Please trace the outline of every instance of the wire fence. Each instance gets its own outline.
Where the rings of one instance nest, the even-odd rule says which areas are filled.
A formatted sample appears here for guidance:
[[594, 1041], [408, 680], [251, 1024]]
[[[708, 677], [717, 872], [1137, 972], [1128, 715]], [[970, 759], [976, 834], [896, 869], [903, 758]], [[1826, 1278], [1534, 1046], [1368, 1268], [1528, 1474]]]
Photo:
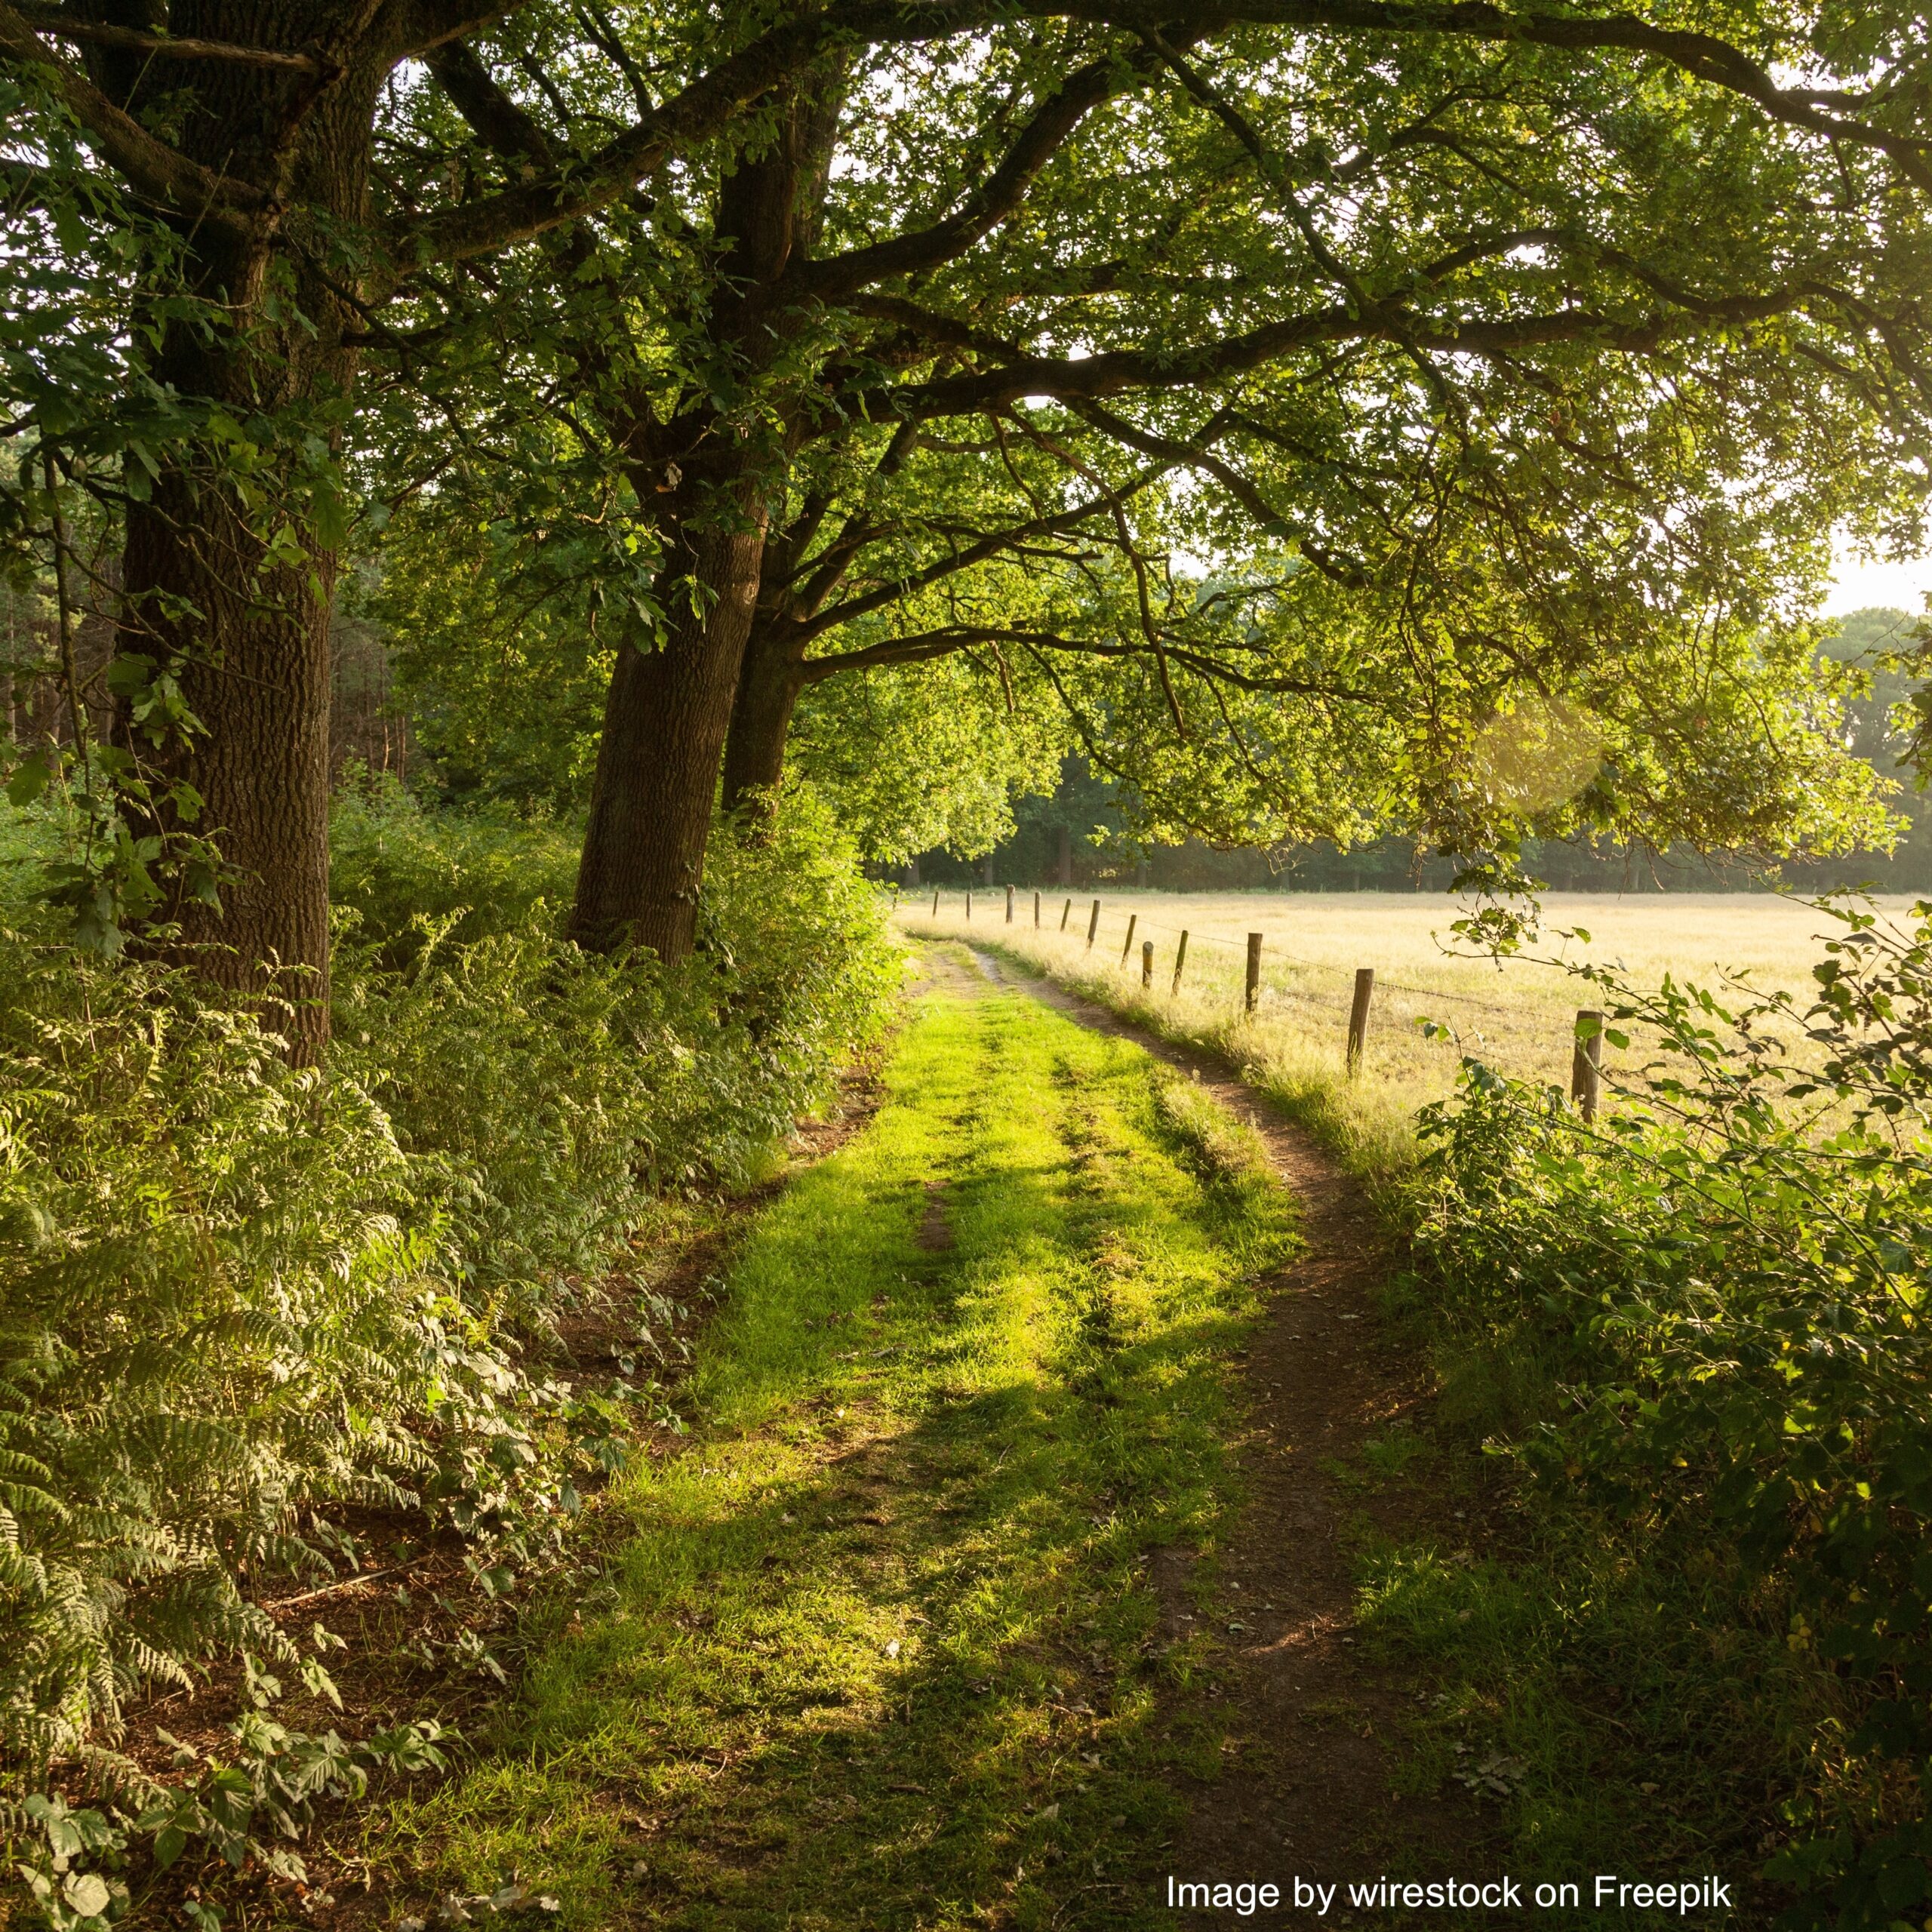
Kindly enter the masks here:
[[[1491, 999], [1464, 990], [1389, 977], [1372, 966], [1347, 967], [1297, 953], [1255, 931], [1239, 940], [1150, 917], [1137, 906], [1124, 912], [1106, 907], [1103, 899], [1064, 899], [1056, 920], [1050, 918], [1045, 895], [1033, 892], [1030, 909], [1017, 896], [1023, 889], [993, 888], [990, 892], [933, 891], [929, 906], [924, 892], [901, 906], [937, 923], [949, 912], [968, 927], [985, 924], [994, 936], [1037, 937], [1050, 952], [1060, 946], [1122, 972], [1132, 970], [1137, 941], [1142, 989], [1174, 996], [1185, 989], [1198, 999], [1210, 994], [1194, 965], [1198, 947], [1230, 956], [1239, 971], [1234, 998], [1247, 1017], [1262, 1019], [1284, 1007], [1303, 1009], [1302, 1018], [1324, 1028], [1345, 1012], [1344, 1056], [1352, 1071], [1361, 1066], [1373, 1012], [1420, 1027], [1436, 1017], [1426, 1008], [1441, 1002], [1454, 1010], [1459, 1023], [1489, 1022], [1521, 1044], [1527, 1028], [1540, 1035], [1534, 1056], [1546, 1072], [1557, 1073], [1567, 1057], [1571, 1097], [1587, 1115], [1595, 1115], [1600, 1084], [1603, 1014], [1583, 1008], [1558, 1026], [1558, 1008], [1545, 998]], [[1303, 983], [1311, 975], [1334, 976], [1333, 989]], [[1412, 1008], [1420, 1001], [1426, 1010], [1390, 1014], [1389, 1004]], [[1171, 967], [1156, 975], [1156, 956], [1163, 953]]]

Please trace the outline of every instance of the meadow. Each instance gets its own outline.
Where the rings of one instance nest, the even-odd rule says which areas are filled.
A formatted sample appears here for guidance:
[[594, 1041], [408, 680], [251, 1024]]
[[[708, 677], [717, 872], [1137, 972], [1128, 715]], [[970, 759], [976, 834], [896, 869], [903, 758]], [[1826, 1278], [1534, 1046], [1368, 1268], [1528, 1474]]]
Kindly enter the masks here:
[[[1573, 970], [1586, 963], [1615, 968], [1634, 986], [1651, 989], [1668, 977], [1717, 989], [1741, 981], [1762, 992], [1789, 990], [1804, 1003], [1831, 921], [1810, 906], [1770, 894], [1547, 894], [1542, 901], [1543, 943], [1503, 961], [1481, 952], [1452, 929], [1470, 906], [1444, 895], [1404, 893], [1171, 893], [1116, 888], [1041, 892], [1037, 929], [1032, 890], [1016, 890], [1011, 926], [1002, 888], [963, 891], [942, 889], [936, 918], [931, 888], [901, 897], [897, 918], [909, 934], [959, 937], [1008, 946], [1059, 977], [1097, 980], [1109, 1004], [1124, 998], [1168, 1033], [1214, 1041], [1260, 1072], [1272, 1090], [1333, 1109], [1339, 1139], [1370, 1171], [1402, 1164], [1414, 1114], [1451, 1093], [1465, 1055], [1517, 1079], [1568, 1084], [1577, 1011], [1602, 1000]], [[1377, 974], [1366, 1048], [1358, 1078], [1343, 1084], [1347, 1023], [1356, 970], [1367, 966]], [[1247, 934], [1263, 934], [1260, 999], [1251, 1021], [1241, 1017]], [[1638, 1029], [1625, 1053], [1606, 1047], [1604, 1064], [1612, 1082], [1649, 1060], [1652, 1042]], [[1155, 944], [1152, 989], [1137, 996], [1144, 942]], [[1188, 948], [1177, 992], [1173, 985], [1177, 950], [1184, 931]], [[1087, 928], [1097, 895], [1101, 918], [1090, 949]], [[1910, 903], [1897, 898], [1878, 903], [1895, 915]]]

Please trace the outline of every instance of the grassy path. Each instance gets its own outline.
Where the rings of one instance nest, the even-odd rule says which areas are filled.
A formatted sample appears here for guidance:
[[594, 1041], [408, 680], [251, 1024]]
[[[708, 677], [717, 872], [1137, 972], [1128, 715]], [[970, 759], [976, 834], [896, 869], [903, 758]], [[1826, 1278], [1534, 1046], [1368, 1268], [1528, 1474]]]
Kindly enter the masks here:
[[[1090, 1033], [1023, 995], [973, 986], [959, 974], [917, 1008], [886, 1075], [886, 1100], [868, 1131], [792, 1186], [752, 1232], [697, 1371], [707, 1429], [686, 1454], [627, 1478], [616, 1501], [627, 1532], [601, 1585], [561, 1619], [500, 1734], [464, 1776], [374, 1820], [365, 1851], [386, 1882], [386, 1916], [516, 1880], [558, 1899], [563, 1924], [694, 1928], [1116, 1927], [1158, 1923], [1154, 1878], [1180, 1817], [1175, 1784], [1214, 1769], [1224, 1740], [1203, 1702], [1166, 1697], [1210, 1660], [1180, 1600], [1161, 1601], [1160, 1551], [1180, 1547], [1211, 1558], [1235, 1506], [1227, 1364], [1254, 1322], [1258, 1278], [1293, 1249], [1293, 1217], [1253, 1137], [1137, 1048]], [[1188, 1589], [1206, 1589], [1212, 1560], [1192, 1567]]]

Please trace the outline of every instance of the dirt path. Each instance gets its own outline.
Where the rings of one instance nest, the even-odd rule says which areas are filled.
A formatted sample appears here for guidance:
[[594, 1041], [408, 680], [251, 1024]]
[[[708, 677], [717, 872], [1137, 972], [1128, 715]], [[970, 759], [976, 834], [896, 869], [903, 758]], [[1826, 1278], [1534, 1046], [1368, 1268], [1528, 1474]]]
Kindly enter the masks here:
[[[1293, 1881], [1469, 1873], [1480, 1836], [1468, 1810], [1392, 1797], [1417, 1692], [1351, 1626], [1357, 1521], [1428, 1521], [1414, 1494], [1363, 1478], [1363, 1449], [1419, 1399], [1374, 1322], [1370, 1216], [1333, 1168], [1220, 1068], [1146, 1042], [1255, 1127], [1303, 1204], [1300, 1220], [1243, 1164], [1184, 1158], [1144, 1062], [1096, 1037], [1132, 1029], [1063, 994], [936, 947], [866, 1132], [796, 1177], [749, 1226], [692, 1375], [696, 1424], [678, 1452], [636, 1463], [608, 1497], [606, 1558], [574, 1600], [532, 1604], [524, 1675], [449, 1779], [392, 1792], [357, 1820], [370, 1924], [454, 1922], [508, 1882], [554, 1904], [557, 1932], [1185, 1932], [1239, 1924], [1363, 1926], [1342, 1898], [1324, 1915], [1294, 1908]], [[1280, 1886], [1281, 1909], [1171, 1910], [1168, 1885]], [[1229, 1388], [1231, 1350], [1248, 1386]]]
[[[1224, 1609], [1238, 1648], [1231, 1697], [1235, 1749], [1220, 1778], [1195, 1788], [1189, 1826], [1171, 1854], [1176, 1879], [1287, 1883], [1295, 1875], [1333, 1883], [1355, 1878], [1471, 1875], [1484, 1863], [1484, 1824], [1472, 1804], [1441, 1798], [1395, 1799], [1392, 1791], [1406, 1718], [1427, 1694], [1412, 1678], [1362, 1655], [1353, 1631], [1352, 1536], [1366, 1524], [1392, 1531], [1427, 1519], [1430, 1500], [1396, 1484], [1368, 1491], [1349, 1484], [1349, 1466], [1371, 1439], [1415, 1413], [1425, 1394], [1419, 1367], [1384, 1331], [1371, 1291], [1388, 1262], [1361, 1188], [1301, 1130], [1280, 1117], [1221, 1061], [1165, 1042], [1050, 982], [1005, 970], [989, 953], [973, 954], [988, 978], [1026, 992], [1097, 1032], [1130, 1039], [1182, 1071], [1257, 1131], [1301, 1207], [1306, 1249], [1280, 1281], [1242, 1366], [1253, 1430], [1241, 1448], [1247, 1501], [1220, 1567]], [[1164, 1552], [1168, 1600], [1177, 1603], [1192, 1555]], [[1178, 1912], [1180, 1925], [1230, 1923], [1227, 1913]], [[1349, 1922], [1339, 1904], [1321, 1923]], [[1276, 1923], [1317, 1922], [1291, 1910]]]

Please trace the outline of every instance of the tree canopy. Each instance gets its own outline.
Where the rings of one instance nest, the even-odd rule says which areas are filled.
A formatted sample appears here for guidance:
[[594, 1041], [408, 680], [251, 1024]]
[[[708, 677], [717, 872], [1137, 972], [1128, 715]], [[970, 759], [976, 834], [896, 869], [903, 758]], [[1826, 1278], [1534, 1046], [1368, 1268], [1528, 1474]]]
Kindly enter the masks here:
[[[1813, 616], [1835, 533], [1895, 546], [1920, 541], [1927, 486], [1926, 46], [1909, 10], [1703, 4], [1622, 9], [1271, 1], [1167, 16], [1140, 5], [510, 5], [472, 11], [420, 0], [380, 8], [154, 11], [112, 23], [63, 8], [0, 6], [0, 44], [22, 129], [8, 174], [15, 256], [59, 245], [93, 294], [32, 293], [15, 312], [5, 406], [21, 464], [8, 527], [30, 549], [64, 491], [128, 522], [119, 620], [149, 688], [179, 693], [174, 743], [135, 819], [157, 850], [206, 809], [224, 830], [231, 902], [315, 834], [258, 795], [312, 791], [315, 697], [263, 707], [263, 666], [310, 662], [342, 546], [372, 557], [442, 682], [579, 742], [601, 701], [575, 929], [586, 943], [688, 946], [721, 754], [728, 801], [776, 779], [798, 715], [821, 769], [862, 771], [881, 828], [962, 742], [1006, 735], [1005, 770], [1050, 769], [1069, 745], [1124, 783], [1149, 834], [1272, 841], [1404, 828], [1458, 852], [1505, 849], [1527, 829], [1786, 851], [1839, 848], [1881, 825], [1869, 781], [1845, 757]], [[312, 956], [312, 915], [264, 903], [250, 943]], [[431, 561], [441, 528], [481, 568], [445, 598]], [[171, 414], [159, 432], [134, 423], [130, 395]]]

